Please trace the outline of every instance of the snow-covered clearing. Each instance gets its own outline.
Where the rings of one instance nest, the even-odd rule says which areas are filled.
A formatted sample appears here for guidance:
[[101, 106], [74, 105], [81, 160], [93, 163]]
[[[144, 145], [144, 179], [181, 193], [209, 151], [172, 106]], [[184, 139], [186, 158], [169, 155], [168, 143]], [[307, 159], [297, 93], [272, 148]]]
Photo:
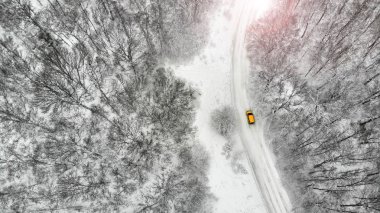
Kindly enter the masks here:
[[[176, 75], [189, 81], [201, 91], [200, 103], [195, 124], [198, 129], [199, 140], [205, 147], [210, 155], [210, 170], [209, 177], [211, 192], [218, 198], [214, 207], [214, 212], [220, 213], [243, 212], [290, 212], [290, 203], [286, 193], [283, 189], [273, 163], [272, 156], [266, 147], [262, 135], [262, 125], [258, 124], [250, 129], [247, 124], [244, 112], [250, 105], [246, 95], [246, 83], [249, 63], [245, 53], [245, 33], [249, 23], [258, 13], [254, 0], [239, 0], [237, 1], [224, 1], [212, 17], [210, 24], [210, 36], [208, 45], [203, 52], [187, 65], [179, 65], [175, 66]], [[239, 123], [237, 134], [234, 138], [235, 143], [234, 152], [240, 155], [240, 160], [249, 174], [235, 173], [231, 166], [231, 160], [221, 153], [226, 140], [210, 128], [210, 115], [213, 110], [229, 104], [235, 108]]]

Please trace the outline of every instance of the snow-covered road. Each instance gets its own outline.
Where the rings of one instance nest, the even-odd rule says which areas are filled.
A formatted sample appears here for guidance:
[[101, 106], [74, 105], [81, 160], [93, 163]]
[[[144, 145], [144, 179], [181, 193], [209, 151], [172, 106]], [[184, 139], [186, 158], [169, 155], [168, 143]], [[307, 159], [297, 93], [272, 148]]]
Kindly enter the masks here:
[[236, 26], [235, 35], [233, 39], [232, 60], [232, 70], [231, 87], [232, 99], [239, 122], [239, 127], [238, 127], [240, 139], [243, 144], [257, 183], [267, 207], [267, 211], [271, 213], [280, 213], [291, 212], [291, 204], [287, 194], [282, 185], [274, 163], [274, 157], [268, 148], [264, 138], [264, 120], [258, 117], [255, 124], [250, 127], [247, 123], [247, 119], [245, 115], [245, 111], [251, 108], [247, 94], [248, 87], [249, 65], [249, 61], [246, 54], [246, 47], [245, 40], [247, 29], [250, 22], [254, 20], [258, 12], [255, 7], [255, 0], [239, 0], [234, 15]]
[[[290, 203], [286, 193], [282, 187], [272, 159], [274, 159], [266, 145], [263, 136], [263, 120], [259, 118], [254, 126], [248, 127], [244, 111], [250, 107], [247, 94], [247, 84], [249, 69], [249, 62], [246, 56], [245, 36], [248, 25], [258, 15], [257, 2], [266, 0], [220, 0], [220, 4], [214, 13], [210, 15], [210, 35], [208, 44], [200, 54], [186, 64], [171, 65], [177, 76], [185, 79], [195, 87], [199, 89], [201, 94], [195, 125], [198, 130], [198, 139], [208, 152], [210, 157], [209, 184], [211, 192], [216, 198], [212, 211], [216, 213], [275, 213], [290, 212]], [[238, 162], [249, 171], [245, 173], [240, 173], [233, 170], [231, 165], [232, 157], [228, 159], [223, 152], [223, 146], [227, 141], [210, 127], [210, 116], [213, 110], [226, 106], [235, 106], [235, 111], [239, 120], [238, 132], [233, 136], [234, 146], [233, 155], [238, 156]]]

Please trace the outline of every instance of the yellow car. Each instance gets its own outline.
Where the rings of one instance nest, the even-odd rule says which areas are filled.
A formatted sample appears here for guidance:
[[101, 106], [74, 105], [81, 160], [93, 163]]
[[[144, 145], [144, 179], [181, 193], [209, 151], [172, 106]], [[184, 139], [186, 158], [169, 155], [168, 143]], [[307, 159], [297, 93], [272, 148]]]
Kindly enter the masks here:
[[248, 122], [248, 124], [254, 124], [255, 122], [255, 118], [251, 110], [247, 110], [246, 113], [247, 118]]

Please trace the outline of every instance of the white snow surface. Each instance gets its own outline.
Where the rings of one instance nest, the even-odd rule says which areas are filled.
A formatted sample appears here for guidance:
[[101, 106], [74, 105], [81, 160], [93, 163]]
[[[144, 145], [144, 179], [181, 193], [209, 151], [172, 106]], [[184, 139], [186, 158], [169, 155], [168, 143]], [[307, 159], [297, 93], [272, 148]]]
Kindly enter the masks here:
[[[291, 212], [291, 205], [288, 197], [282, 185], [274, 163], [274, 157], [265, 143], [263, 129], [265, 121], [258, 118], [256, 124], [249, 126], [245, 115], [245, 110], [250, 109], [250, 103], [247, 96], [249, 64], [246, 54], [245, 36], [248, 25], [259, 13], [255, 8], [255, 0], [221, 0], [221, 6], [216, 10], [210, 23], [210, 36], [208, 45], [201, 54], [185, 65], [175, 65], [174, 70], [176, 75], [187, 80], [201, 91], [201, 96], [195, 124], [198, 129], [198, 139], [210, 155], [209, 187], [217, 199], [212, 212], [219, 213], [274, 213]], [[210, 123], [210, 116], [212, 111], [225, 105], [229, 105], [234, 108], [238, 119], [237, 133], [233, 140], [237, 144], [233, 151], [242, 150], [242, 163], [247, 170], [249, 174], [234, 173], [231, 166], [231, 160], [221, 153], [226, 140], [212, 129]]]

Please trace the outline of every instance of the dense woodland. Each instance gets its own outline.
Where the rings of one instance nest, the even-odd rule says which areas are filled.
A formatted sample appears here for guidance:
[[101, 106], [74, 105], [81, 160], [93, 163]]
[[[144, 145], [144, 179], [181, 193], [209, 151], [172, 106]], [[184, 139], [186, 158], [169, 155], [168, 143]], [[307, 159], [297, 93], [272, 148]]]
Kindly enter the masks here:
[[295, 212], [315, 213], [322, 212], [380, 212], [380, 0], [317, 1], [311, 0], [283, 0], [270, 12], [252, 25], [247, 38], [252, 70], [250, 74], [252, 102], [255, 110], [259, 111], [257, 122], [266, 122], [266, 136], [270, 141], [277, 157], [277, 164], [284, 178], [283, 183], [287, 185], [288, 193], [292, 198]]
[[160, 67], [167, 60], [179, 60], [193, 55], [206, 40], [205, 21], [201, 22], [210, 6], [211, 0], [126, 0], [122, 1], [96, 0], [38, 0], [30, 2], [25, 0], [0, 0], [0, 212], [206, 212], [209, 198], [206, 175], [208, 162], [206, 153], [193, 139], [194, 101], [199, 93], [181, 80], [174, 77], [171, 71]]

